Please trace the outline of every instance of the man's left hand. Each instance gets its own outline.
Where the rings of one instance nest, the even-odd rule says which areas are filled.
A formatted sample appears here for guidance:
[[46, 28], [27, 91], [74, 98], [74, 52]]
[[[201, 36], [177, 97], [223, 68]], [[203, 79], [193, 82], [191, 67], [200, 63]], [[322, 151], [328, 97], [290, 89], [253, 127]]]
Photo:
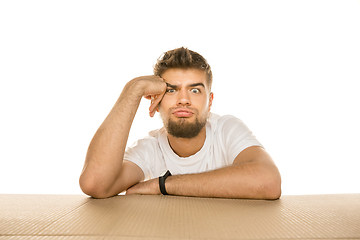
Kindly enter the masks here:
[[140, 182], [131, 187], [126, 191], [126, 195], [135, 194], [154, 195], [159, 195], [161, 194], [159, 186], [159, 179], [157, 178], [142, 182]]

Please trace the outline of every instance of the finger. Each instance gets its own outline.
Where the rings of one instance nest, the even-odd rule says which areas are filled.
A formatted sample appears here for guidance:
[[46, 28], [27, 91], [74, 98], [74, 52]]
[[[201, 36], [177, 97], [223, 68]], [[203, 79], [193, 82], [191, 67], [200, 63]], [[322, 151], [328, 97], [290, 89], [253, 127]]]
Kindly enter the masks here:
[[149, 111], [149, 115], [150, 117], [154, 117], [154, 116], [156, 112], [156, 107], [153, 111]]
[[153, 95], [149, 97], [149, 101], [151, 98], [151, 101], [149, 109], [149, 113], [150, 117], [153, 117], [155, 113], [155, 111], [151, 109], [153, 109], [152, 105], [153, 107], [155, 99], [157, 99], [158, 96], [157, 95]]
[[159, 95], [156, 96], [152, 102], [152, 103], [149, 108], [149, 112], [151, 117], [154, 116], [154, 115], [159, 104], [162, 100], [164, 96], [164, 92], [163, 94]]
[[151, 100], [152, 95], [146, 95], [148, 96], [145, 96], [143, 97], [149, 100]]

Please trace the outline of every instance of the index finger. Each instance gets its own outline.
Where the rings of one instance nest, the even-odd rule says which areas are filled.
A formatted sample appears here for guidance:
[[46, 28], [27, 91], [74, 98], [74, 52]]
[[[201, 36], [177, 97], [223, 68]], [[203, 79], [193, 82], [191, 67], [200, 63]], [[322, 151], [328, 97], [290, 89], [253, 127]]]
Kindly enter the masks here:
[[153, 117], [155, 114], [155, 112], [158, 106], [162, 100], [165, 94], [165, 92], [161, 93], [163, 94], [156, 95], [156, 96], [152, 102], [149, 108], [149, 113], [150, 117]]

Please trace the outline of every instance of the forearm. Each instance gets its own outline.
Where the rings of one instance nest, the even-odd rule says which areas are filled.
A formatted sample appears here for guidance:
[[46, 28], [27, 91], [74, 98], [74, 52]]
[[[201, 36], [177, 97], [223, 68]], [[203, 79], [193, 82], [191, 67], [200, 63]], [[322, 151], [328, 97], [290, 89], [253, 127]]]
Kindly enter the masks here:
[[196, 174], [177, 175], [169, 177], [166, 181], [166, 189], [169, 194], [174, 195], [205, 197], [240, 198], [263, 199], [276, 199], [280, 197], [281, 191], [280, 186], [281, 182], [279, 173], [276, 167], [277, 166], [260, 164], [256, 162], [250, 162], [233, 165], [212, 171]]
[[105, 191], [110, 188], [121, 170], [122, 162], [130, 129], [137, 110], [141, 100], [141, 93], [136, 86], [136, 81], [130, 81], [124, 88], [119, 98], [108, 115], [95, 134], [89, 146], [86, 157], [84, 168], [80, 178], [80, 186], [99, 189]]

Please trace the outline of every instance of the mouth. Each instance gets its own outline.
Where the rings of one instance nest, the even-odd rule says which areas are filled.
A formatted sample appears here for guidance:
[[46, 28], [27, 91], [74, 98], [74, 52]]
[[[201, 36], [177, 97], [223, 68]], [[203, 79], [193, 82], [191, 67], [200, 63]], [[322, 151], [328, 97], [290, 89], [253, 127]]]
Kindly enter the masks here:
[[194, 112], [186, 108], [180, 108], [173, 110], [172, 113], [174, 116], [181, 118], [186, 118], [190, 117], [194, 115]]

